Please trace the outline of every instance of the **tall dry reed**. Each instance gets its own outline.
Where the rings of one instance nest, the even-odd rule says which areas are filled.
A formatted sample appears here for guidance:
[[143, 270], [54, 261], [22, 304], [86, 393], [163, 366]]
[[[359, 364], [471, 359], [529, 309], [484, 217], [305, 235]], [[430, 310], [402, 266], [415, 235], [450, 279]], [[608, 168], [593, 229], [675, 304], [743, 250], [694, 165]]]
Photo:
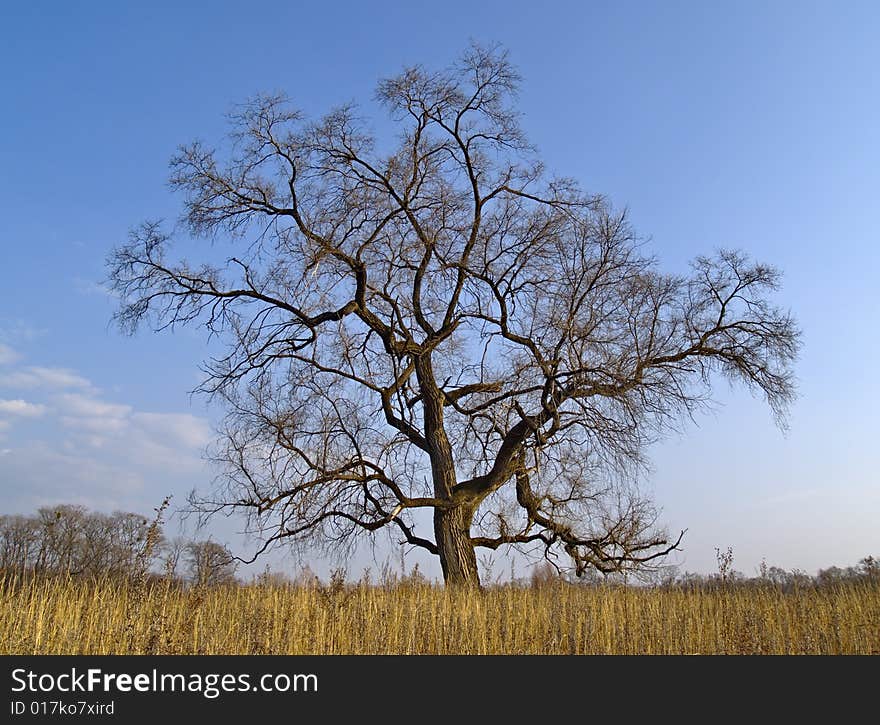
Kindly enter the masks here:
[[187, 589], [168, 583], [83, 582], [64, 578], [46, 579], [8, 575], [0, 578], [0, 652], [23, 654], [187, 653], [368, 654], [571, 654], [768, 653], [781, 654], [880, 653], [880, 584], [865, 581], [824, 588], [807, 587], [786, 592], [773, 586], [708, 590], [581, 587], [560, 584], [533, 589], [500, 586], [483, 592], [452, 591], [433, 585], [298, 587], [254, 585]]

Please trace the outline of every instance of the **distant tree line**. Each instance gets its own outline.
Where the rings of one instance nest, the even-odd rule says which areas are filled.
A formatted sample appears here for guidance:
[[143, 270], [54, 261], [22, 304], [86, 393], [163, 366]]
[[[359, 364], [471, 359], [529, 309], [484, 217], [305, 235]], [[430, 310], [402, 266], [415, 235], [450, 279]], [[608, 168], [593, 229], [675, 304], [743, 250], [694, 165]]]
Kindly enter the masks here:
[[[236, 562], [228, 548], [214, 541], [165, 536], [161, 529], [161, 512], [152, 520], [140, 514], [126, 512], [100, 513], [75, 504], [41, 508], [33, 515], [0, 515], [0, 572], [55, 576], [165, 579], [184, 585], [207, 586], [236, 583]], [[716, 550], [717, 571], [709, 574], [680, 571], [676, 566], [661, 566], [649, 571], [603, 575], [597, 571], [580, 579], [546, 561], [533, 567], [529, 576], [504, 582], [497, 578], [491, 580], [495, 585], [539, 587], [567, 584], [578, 586], [650, 586], [662, 588], [712, 588], [771, 586], [786, 590], [811, 587], [824, 587], [857, 582], [880, 582], [880, 557], [866, 556], [853, 566], [821, 568], [814, 576], [798, 569], [788, 570], [762, 563], [756, 575], [750, 577], [733, 568], [733, 551]], [[252, 578], [255, 584], [274, 586], [319, 586], [334, 592], [346, 579], [344, 570], [335, 570], [326, 588], [306, 565], [297, 576], [266, 570]], [[416, 566], [411, 572], [397, 572], [387, 563], [374, 583], [368, 569], [358, 583], [368, 585], [388, 585], [423, 584], [429, 582]]]
[[833, 566], [820, 570], [814, 575], [799, 569], [787, 570], [777, 566], [769, 566], [763, 561], [755, 576], [749, 576], [733, 568], [733, 553], [731, 549], [724, 551], [717, 550], [718, 571], [707, 574], [684, 571], [675, 566], [665, 566], [642, 572], [631, 573], [630, 577], [617, 573], [604, 576], [598, 573], [583, 579], [574, 579], [568, 572], [558, 569], [548, 562], [543, 562], [532, 569], [528, 582], [531, 587], [549, 586], [563, 582], [578, 586], [621, 585], [651, 586], [666, 589], [706, 589], [762, 587], [772, 586], [786, 591], [801, 588], [818, 588], [862, 582], [880, 583], [880, 558], [869, 555], [861, 559], [856, 565], [845, 567]]
[[8, 572], [47, 575], [67, 575], [86, 578], [147, 576], [169, 578], [179, 582], [205, 586], [234, 582], [236, 565], [231, 554], [225, 546], [209, 540], [191, 540], [180, 537], [165, 538], [158, 521], [152, 521], [142, 515], [129, 512], [99, 513], [74, 504], [40, 508], [34, 515], [0, 515], [0, 572]]

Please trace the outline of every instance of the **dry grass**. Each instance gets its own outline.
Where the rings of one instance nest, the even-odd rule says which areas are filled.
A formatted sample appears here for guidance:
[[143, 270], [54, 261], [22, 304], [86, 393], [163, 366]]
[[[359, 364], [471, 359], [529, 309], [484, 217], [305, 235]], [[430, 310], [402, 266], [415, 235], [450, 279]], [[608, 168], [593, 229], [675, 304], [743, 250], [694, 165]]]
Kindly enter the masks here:
[[7, 654], [141, 653], [404, 654], [780, 653], [880, 653], [880, 583], [865, 582], [785, 592], [772, 587], [695, 590], [584, 588], [560, 585], [531, 589], [501, 587], [482, 592], [458, 592], [427, 585], [303, 588], [251, 585], [209, 589], [183, 589], [167, 584], [86, 583], [59, 579], [19, 578], [11, 575], [0, 579], [0, 652]]

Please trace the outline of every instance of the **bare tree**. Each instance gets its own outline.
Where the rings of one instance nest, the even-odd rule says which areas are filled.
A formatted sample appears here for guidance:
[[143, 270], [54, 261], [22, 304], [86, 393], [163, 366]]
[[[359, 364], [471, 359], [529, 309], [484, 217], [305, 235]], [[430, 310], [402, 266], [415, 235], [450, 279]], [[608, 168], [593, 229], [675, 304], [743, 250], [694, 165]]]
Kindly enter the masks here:
[[163, 574], [170, 579], [176, 579], [179, 575], [179, 571], [182, 558], [186, 552], [189, 542], [183, 537], [177, 536], [163, 541], [161, 549], [161, 558]]
[[[60, 573], [93, 577], [104, 575], [126, 577], [134, 573], [136, 560], [149, 531], [149, 524], [143, 516], [134, 513], [116, 512], [109, 514], [88, 511], [85, 507], [72, 505], [60, 505], [40, 508], [35, 516], [0, 516], [0, 568], [43, 573]], [[152, 555], [145, 563], [148, 568], [152, 562]], [[161, 531], [156, 535], [161, 539]]]
[[[447, 583], [478, 585], [476, 547], [536, 546], [548, 556], [567, 554], [579, 575], [593, 567], [605, 573], [642, 565], [672, 551], [680, 540], [656, 529], [654, 508], [632, 486], [647, 444], [674, 428], [707, 401], [716, 372], [762, 393], [780, 421], [793, 395], [791, 367], [798, 349], [798, 332], [792, 318], [768, 299], [781, 279], [776, 270], [730, 250], [697, 259], [688, 275], [665, 274], [646, 253], [623, 213], [568, 179], [548, 177], [520, 128], [513, 103], [519, 79], [502, 50], [472, 47], [451, 68], [436, 73], [416, 66], [378, 84], [377, 96], [400, 129], [394, 146], [385, 147], [368, 131], [355, 106], [344, 106], [311, 123], [281, 96], [259, 97], [235, 111], [228, 149], [219, 153], [198, 142], [182, 147], [172, 161], [172, 186], [185, 194], [184, 223], [193, 238], [223, 241], [199, 265], [171, 256], [172, 236], [158, 223], [144, 223], [108, 260], [110, 280], [122, 299], [116, 320], [131, 332], [146, 318], [158, 329], [199, 322], [229, 346], [206, 364], [203, 391], [226, 402], [228, 411], [216, 457], [225, 468], [215, 490], [192, 501], [202, 513], [242, 510], [266, 547], [277, 541], [342, 544], [359, 531], [398, 530], [406, 542], [438, 555]], [[426, 534], [421, 509], [433, 514], [433, 531]]]
[[55, 507], [45, 507], [38, 510], [37, 516], [41, 530], [40, 547], [36, 567], [36, 571], [63, 572], [79, 573], [83, 538], [82, 532], [89, 513], [84, 507], [73, 505], [60, 505]]
[[230, 551], [224, 546], [218, 543], [210, 541], [193, 541], [186, 544], [186, 561], [188, 576], [191, 583], [198, 586], [213, 586], [235, 582], [235, 575], [236, 563]]
[[36, 518], [20, 515], [2, 515], [0, 519], [0, 570], [19, 571], [29, 570], [34, 567], [40, 550], [40, 525]]

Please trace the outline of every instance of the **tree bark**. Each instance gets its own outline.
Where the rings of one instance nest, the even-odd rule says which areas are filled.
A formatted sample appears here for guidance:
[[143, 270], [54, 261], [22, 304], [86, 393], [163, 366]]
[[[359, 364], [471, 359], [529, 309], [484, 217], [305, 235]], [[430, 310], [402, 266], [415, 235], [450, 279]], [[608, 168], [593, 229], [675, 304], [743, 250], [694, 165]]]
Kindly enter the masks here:
[[451, 509], [434, 509], [434, 527], [437, 546], [445, 583], [449, 586], [480, 588], [480, 583], [475, 551], [471, 542], [470, 531], [474, 511], [468, 506], [459, 506]]
[[[443, 424], [444, 395], [436, 384], [429, 354], [416, 359], [416, 371], [420, 385], [424, 415], [424, 435], [428, 448], [435, 496], [451, 502], [456, 484], [456, 475], [453, 452]], [[469, 534], [475, 510], [474, 503], [467, 502], [450, 508], [436, 508], [434, 512], [434, 526], [436, 541], [445, 583], [452, 586], [480, 587], [475, 551]]]

